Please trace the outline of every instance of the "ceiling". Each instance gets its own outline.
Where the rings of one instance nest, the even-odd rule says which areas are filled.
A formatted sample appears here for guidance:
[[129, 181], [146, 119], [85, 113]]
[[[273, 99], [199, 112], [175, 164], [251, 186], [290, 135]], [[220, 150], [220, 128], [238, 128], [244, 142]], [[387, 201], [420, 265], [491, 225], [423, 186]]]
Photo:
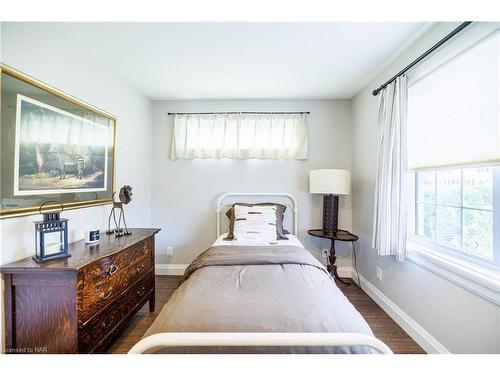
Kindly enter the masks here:
[[381, 71], [405, 43], [426, 27], [426, 23], [59, 23], [56, 28], [85, 49], [90, 58], [101, 63], [152, 99], [298, 99], [351, 98]]

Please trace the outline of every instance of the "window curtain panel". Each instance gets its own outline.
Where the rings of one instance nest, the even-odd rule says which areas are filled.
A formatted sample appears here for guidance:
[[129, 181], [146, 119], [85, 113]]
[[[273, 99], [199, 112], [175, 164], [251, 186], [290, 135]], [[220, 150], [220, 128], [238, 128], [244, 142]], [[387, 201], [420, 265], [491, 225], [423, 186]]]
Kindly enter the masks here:
[[407, 76], [400, 76], [380, 93], [378, 119], [378, 160], [374, 204], [374, 215], [372, 245], [376, 250], [379, 256], [394, 255], [400, 261], [404, 261], [406, 252], [407, 222], [407, 136], [406, 132], [407, 120]]
[[179, 114], [175, 116], [172, 140], [171, 159], [218, 159], [222, 158], [235, 159], [292, 159], [303, 160], [307, 158], [308, 148], [308, 137], [305, 114]]

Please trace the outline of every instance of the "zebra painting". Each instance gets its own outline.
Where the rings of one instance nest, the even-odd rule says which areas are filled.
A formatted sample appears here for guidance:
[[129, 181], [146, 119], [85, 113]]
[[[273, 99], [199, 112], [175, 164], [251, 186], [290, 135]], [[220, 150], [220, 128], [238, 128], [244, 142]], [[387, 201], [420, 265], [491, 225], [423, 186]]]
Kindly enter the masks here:
[[[52, 194], [103, 192], [109, 191], [110, 197], [113, 178], [114, 140], [110, 142], [110, 137], [114, 124], [105, 123], [105, 119], [98, 116], [94, 118], [88, 114], [82, 117], [33, 99], [18, 94], [16, 109], [13, 196], [24, 196]], [[77, 196], [73, 199], [86, 199], [86, 196]]]
[[65, 151], [61, 145], [58, 146], [54, 145], [50, 148], [49, 152], [55, 154], [59, 162], [60, 170], [60, 179], [66, 179], [67, 170], [72, 170], [70, 169], [75, 168], [76, 172], [75, 177], [81, 180], [84, 175], [85, 167], [85, 160], [82, 154], [70, 154]]

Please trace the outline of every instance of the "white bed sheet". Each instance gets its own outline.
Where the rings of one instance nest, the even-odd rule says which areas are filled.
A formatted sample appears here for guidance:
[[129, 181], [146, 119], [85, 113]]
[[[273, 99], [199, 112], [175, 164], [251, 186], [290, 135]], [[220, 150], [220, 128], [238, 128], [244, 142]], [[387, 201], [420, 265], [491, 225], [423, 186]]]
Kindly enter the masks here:
[[[246, 246], [260, 246], [259, 244], [239, 243], [238, 244], [238, 240], [228, 241], [223, 240], [229, 233], [224, 233], [219, 236], [213, 244], [212, 246], [222, 246], [226, 245], [229, 246], [233, 245]], [[273, 246], [284, 245], [295, 246], [299, 247], [304, 248], [304, 247], [300, 240], [296, 236], [292, 234], [285, 235], [290, 239], [286, 240], [277, 240], [277, 245], [265, 245], [268, 246]]]

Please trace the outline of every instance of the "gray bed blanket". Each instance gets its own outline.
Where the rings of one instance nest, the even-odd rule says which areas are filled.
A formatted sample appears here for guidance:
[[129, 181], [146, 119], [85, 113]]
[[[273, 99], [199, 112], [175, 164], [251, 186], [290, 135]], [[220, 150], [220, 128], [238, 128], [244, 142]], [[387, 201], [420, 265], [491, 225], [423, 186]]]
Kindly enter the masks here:
[[[144, 336], [165, 332], [351, 332], [372, 335], [371, 328], [338, 288], [322, 264], [313, 257], [311, 253], [303, 248], [291, 246], [216, 246], [208, 249], [195, 259], [186, 270], [180, 286], [174, 293]], [[371, 353], [370, 349], [362, 347], [339, 347], [335, 348], [315, 347], [191, 347], [163, 349], [157, 351], [163, 353], [366, 353]]]

